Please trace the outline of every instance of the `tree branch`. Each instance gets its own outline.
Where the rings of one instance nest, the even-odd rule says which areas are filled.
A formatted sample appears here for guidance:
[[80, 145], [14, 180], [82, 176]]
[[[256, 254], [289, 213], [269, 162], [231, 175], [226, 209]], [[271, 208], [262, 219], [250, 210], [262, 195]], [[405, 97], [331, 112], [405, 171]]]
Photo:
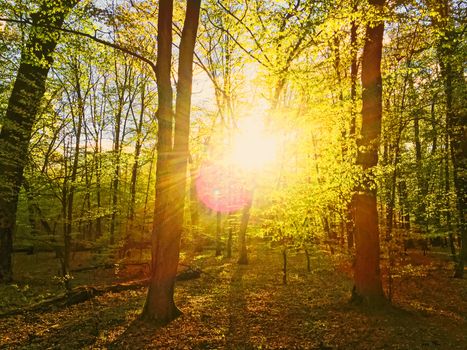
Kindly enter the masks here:
[[[61, 28], [49, 25], [36, 23], [35, 25], [54, 30], [72, 34], [80, 36], [85, 37], [103, 45], [116, 49], [122, 52], [132, 56], [148, 64], [155, 73], [156, 71], [156, 64], [152, 61], [142, 55], [116, 43], [105, 40], [97, 37], [97, 36], [75, 30], [67, 28]], [[26, 20], [22, 20], [7, 18], [0, 17], [0, 21], [31, 25], [34, 24], [30, 21]]]

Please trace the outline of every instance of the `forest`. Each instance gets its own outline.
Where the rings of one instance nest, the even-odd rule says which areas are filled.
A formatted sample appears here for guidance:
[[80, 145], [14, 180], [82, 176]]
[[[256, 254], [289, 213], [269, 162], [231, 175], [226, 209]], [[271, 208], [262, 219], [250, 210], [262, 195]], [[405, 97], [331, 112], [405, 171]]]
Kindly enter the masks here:
[[0, 349], [467, 349], [467, 84], [467, 2], [459, 0], [0, 0]]

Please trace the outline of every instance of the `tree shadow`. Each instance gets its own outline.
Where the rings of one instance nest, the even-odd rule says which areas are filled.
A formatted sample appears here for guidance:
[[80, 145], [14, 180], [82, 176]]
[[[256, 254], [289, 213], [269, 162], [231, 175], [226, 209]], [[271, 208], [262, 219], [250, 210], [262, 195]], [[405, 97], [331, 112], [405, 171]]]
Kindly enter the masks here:
[[145, 344], [138, 345], [138, 343], [143, 343], [149, 333], [152, 337], [157, 336], [157, 332], [166, 326], [166, 325], [157, 324], [143, 321], [139, 317], [134, 320], [128, 325], [123, 333], [119, 335], [117, 339], [110, 343], [107, 348], [110, 349], [131, 349], [144, 348]]
[[[40, 349], [48, 348], [59, 349], [80, 349], [85, 348], [94, 344], [98, 338], [101, 331], [125, 322], [124, 317], [118, 317], [106, 321], [104, 326], [99, 319], [98, 315], [83, 318], [79, 316], [77, 320], [70, 321], [57, 319], [57, 323], [47, 328], [42, 327], [38, 329], [31, 328], [32, 332], [28, 332], [27, 336], [19, 342], [14, 344], [10, 344], [11, 348]], [[33, 323], [41, 323], [41, 314], [27, 314], [28, 322]]]
[[245, 284], [244, 277], [248, 267], [244, 265], [237, 265], [236, 269], [231, 278], [228, 299], [227, 311], [229, 316], [228, 327], [226, 335], [226, 343], [228, 349], [252, 349], [254, 348], [250, 341], [250, 328], [248, 322], [243, 318], [248, 314], [246, 297], [245, 292]]

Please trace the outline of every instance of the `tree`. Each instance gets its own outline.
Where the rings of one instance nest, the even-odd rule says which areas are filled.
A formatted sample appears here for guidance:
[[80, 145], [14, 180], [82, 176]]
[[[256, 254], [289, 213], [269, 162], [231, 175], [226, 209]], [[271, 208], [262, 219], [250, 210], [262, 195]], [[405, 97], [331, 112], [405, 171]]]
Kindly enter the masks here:
[[192, 80], [192, 66], [198, 25], [201, 0], [187, 1], [187, 6], [180, 44], [177, 92], [176, 98], [175, 115], [173, 113], [171, 80], [170, 79], [172, 52], [172, 32], [173, 0], [161, 0], [159, 4], [158, 23], [158, 53], [156, 66], [159, 106], [157, 114], [158, 122], [158, 151], [156, 179], [156, 199], [152, 239], [151, 277], [146, 301], [143, 311], [142, 318], [156, 323], [165, 324], [176, 318], [181, 313], [174, 303], [174, 285], [178, 266], [180, 249], [180, 240], [183, 227], [183, 214], [186, 186], [186, 172], [188, 157]]
[[384, 24], [380, 16], [385, 0], [369, 0], [372, 11], [372, 17], [366, 27], [366, 34], [362, 60], [362, 126], [358, 143], [357, 164], [363, 169], [363, 178], [358, 191], [354, 194], [355, 212], [355, 242], [356, 252], [354, 274], [354, 287], [353, 296], [354, 300], [361, 300], [369, 304], [378, 304], [384, 297], [380, 273], [380, 256], [378, 214], [373, 170], [378, 163], [379, 140], [381, 132], [382, 106], [382, 90], [381, 63], [383, 40]]
[[37, 12], [31, 15], [32, 23], [28, 40], [22, 51], [20, 64], [17, 73], [15, 82], [9, 100], [5, 118], [0, 134], [0, 281], [12, 281], [12, 265], [11, 258], [13, 238], [13, 234], [15, 227], [19, 191], [22, 184], [23, 172], [28, 156], [28, 146], [30, 141], [32, 128], [36, 118], [45, 89], [45, 85], [48, 73], [53, 60], [53, 54], [59, 38], [59, 32], [44, 27], [50, 25], [56, 28], [60, 28], [68, 14], [79, 0], [59, 0], [55, 2], [44, 0]]
[[467, 106], [465, 101], [466, 83], [461, 61], [459, 57], [461, 37], [465, 31], [465, 25], [462, 31], [455, 27], [452, 15], [450, 1], [444, 0], [431, 4], [435, 13], [433, 21], [438, 30], [439, 39], [437, 44], [437, 51], [444, 88], [446, 111], [446, 121], [447, 137], [449, 137], [455, 190], [458, 215], [458, 226], [461, 239], [461, 245], [458, 263], [455, 272], [455, 277], [462, 278], [464, 274], [464, 266], [467, 260], [467, 221], [466, 217], [467, 199]]

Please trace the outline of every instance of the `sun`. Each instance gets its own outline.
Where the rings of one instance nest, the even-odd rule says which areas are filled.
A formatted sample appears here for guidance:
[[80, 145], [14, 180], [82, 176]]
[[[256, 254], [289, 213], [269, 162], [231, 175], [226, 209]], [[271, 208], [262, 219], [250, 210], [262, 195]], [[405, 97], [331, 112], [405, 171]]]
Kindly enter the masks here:
[[237, 131], [233, 137], [230, 150], [227, 154], [227, 162], [233, 166], [247, 172], [256, 172], [270, 165], [276, 160], [277, 150], [277, 143], [275, 138], [271, 134], [266, 132], [265, 126], [263, 120], [258, 117], [252, 117], [239, 122]]
[[267, 131], [263, 121], [260, 117], [245, 118], [238, 122], [236, 132], [228, 137], [228, 141], [224, 140], [222, 151], [215, 157], [205, 160], [201, 166], [196, 182], [196, 191], [199, 199], [207, 207], [218, 212], [234, 212], [244, 207], [252, 200], [253, 189], [258, 182], [258, 177], [275, 164], [278, 143], [272, 133]]

